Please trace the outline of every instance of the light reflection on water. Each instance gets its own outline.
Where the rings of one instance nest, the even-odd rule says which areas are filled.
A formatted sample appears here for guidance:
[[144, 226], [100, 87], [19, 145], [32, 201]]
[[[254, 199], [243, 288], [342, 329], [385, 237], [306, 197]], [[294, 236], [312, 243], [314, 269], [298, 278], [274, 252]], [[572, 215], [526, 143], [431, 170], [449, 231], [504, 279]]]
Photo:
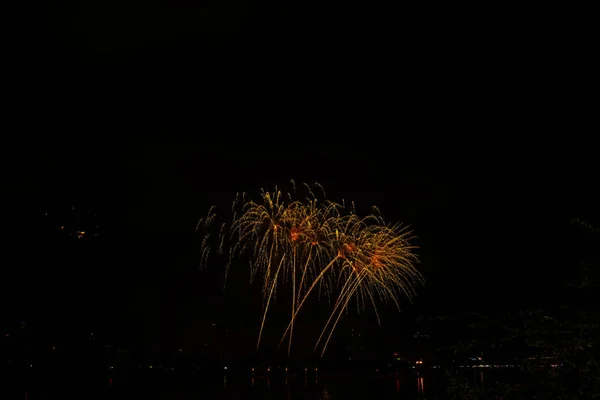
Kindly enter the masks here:
[[154, 398], [162, 400], [178, 399], [207, 398], [223, 400], [242, 398], [251, 400], [268, 398], [274, 400], [344, 400], [352, 398], [379, 399], [418, 399], [423, 398], [425, 377], [408, 376], [400, 378], [394, 377], [374, 380], [368, 379], [321, 379], [313, 377], [286, 377], [276, 378], [262, 378], [252, 377], [246, 382], [232, 378], [228, 380], [225, 378], [222, 390], [211, 389], [210, 385], [206, 385], [201, 388], [191, 389], [187, 393], [167, 391]]
[[[362, 398], [370, 400], [381, 399], [417, 399], [432, 398], [445, 392], [443, 373], [430, 374], [423, 374], [394, 375], [378, 379], [374, 379], [358, 376], [352, 378], [342, 377], [297, 376], [292, 374], [283, 376], [266, 377], [256, 376], [224, 376], [206, 380], [201, 383], [194, 379], [179, 382], [148, 379], [134, 384], [126, 384], [108, 379], [103, 390], [83, 390], [81, 398], [98, 399], [121, 399], [142, 398], [146, 400], [209, 399], [227, 400], [232, 399], [309, 400], [345, 400], [351, 398]], [[49, 393], [43, 387], [39, 387], [22, 393], [20, 397], [28, 400], [64, 398], [67, 389], [59, 387]], [[491, 372], [474, 371], [463, 376], [477, 387], [483, 387], [485, 375]], [[493, 380], [497, 378], [493, 374], [488, 378]]]
[[414, 376], [390, 377], [381, 379], [355, 378], [329, 378], [293, 376], [269, 377], [249, 377], [245, 379], [240, 377], [225, 376], [220, 386], [215, 382], [178, 389], [166, 388], [160, 391], [150, 391], [142, 393], [127, 387], [115, 387], [106, 394], [105, 399], [130, 399], [132, 395], [149, 400], [153, 399], [160, 400], [215, 399], [222, 400], [245, 399], [252, 400], [256, 399], [285, 400], [343, 400], [357, 398], [373, 400], [378, 399], [422, 399], [425, 394], [425, 389], [424, 385], [428, 378], [423, 376]]

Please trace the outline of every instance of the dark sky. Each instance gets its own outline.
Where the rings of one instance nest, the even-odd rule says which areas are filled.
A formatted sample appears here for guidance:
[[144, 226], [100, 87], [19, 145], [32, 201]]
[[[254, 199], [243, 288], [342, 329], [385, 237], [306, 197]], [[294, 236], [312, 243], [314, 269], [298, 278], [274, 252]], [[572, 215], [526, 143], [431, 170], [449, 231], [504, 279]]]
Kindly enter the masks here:
[[[19, 306], [12, 308], [14, 318], [31, 314], [51, 325], [52, 319], [99, 326], [129, 345], [141, 336], [150, 354], [176, 346], [196, 348], [207, 324], [224, 320], [238, 336], [254, 338], [259, 300], [242, 273], [224, 295], [220, 270], [198, 271], [198, 239], [193, 233], [196, 222], [213, 205], [227, 208], [236, 192], [257, 193], [260, 188], [285, 187], [290, 180], [322, 183], [331, 200], [355, 200], [360, 207], [379, 206], [387, 220], [404, 222], [414, 227], [426, 282], [413, 305], [405, 305], [406, 315], [454, 311], [478, 307], [500, 308], [552, 295], [563, 271], [575, 262], [569, 255], [568, 222], [572, 217], [595, 218], [597, 177], [593, 167], [597, 156], [586, 134], [590, 108], [579, 91], [584, 73], [573, 74], [572, 64], [585, 65], [584, 56], [562, 41], [559, 27], [541, 32], [524, 17], [513, 19], [509, 30], [499, 15], [482, 9], [479, 18], [470, 18], [460, 10], [328, 10], [293, 9], [290, 3], [252, 5], [241, 2], [156, 2], [123, 6], [90, 3], [40, 16], [23, 27], [14, 43], [14, 90], [9, 108], [15, 139], [6, 147], [10, 205], [6, 218], [17, 223], [16, 236], [22, 260], [8, 270], [14, 283], [4, 295]], [[68, 250], [41, 236], [28, 241], [45, 209], [57, 209], [72, 204], [102, 219], [102, 238], [90, 249]], [[386, 313], [392, 329], [366, 329], [374, 337], [392, 339], [402, 330], [395, 313]], [[372, 316], [352, 323], [373, 325]]]

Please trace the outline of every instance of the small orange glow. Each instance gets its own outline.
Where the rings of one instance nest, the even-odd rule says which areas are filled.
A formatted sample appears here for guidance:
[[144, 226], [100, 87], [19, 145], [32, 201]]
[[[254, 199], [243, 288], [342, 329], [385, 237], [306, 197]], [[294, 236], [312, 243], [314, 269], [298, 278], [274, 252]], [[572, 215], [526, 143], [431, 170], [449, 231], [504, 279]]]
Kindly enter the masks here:
[[63, 230], [64, 230], [64, 225], [60, 226], [60, 229]]
[[376, 255], [374, 255], [371, 260], [373, 266], [377, 267], [381, 267], [382, 265], [381, 260], [380, 262], [380, 257]]
[[342, 246], [342, 248], [338, 249], [338, 253], [337, 254], [339, 258], [346, 258], [346, 256], [353, 252], [357, 250], [356, 244], [352, 243], [347, 243]]
[[301, 234], [301, 231], [297, 228], [292, 228], [290, 234], [292, 242], [293, 241], [295, 241], [299, 239]]

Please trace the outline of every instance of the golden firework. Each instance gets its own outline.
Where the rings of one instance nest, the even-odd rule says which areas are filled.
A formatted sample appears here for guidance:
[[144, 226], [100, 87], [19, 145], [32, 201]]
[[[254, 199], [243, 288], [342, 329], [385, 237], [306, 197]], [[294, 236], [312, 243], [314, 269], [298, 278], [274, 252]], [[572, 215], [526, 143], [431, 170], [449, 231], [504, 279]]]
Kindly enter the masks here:
[[295, 193], [284, 193], [275, 188], [274, 192], [262, 191], [259, 201], [248, 200], [244, 194], [236, 198], [233, 207], [234, 215], [229, 232], [229, 238], [233, 244], [230, 249], [226, 270], [226, 274], [235, 258], [249, 256], [251, 281], [258, 276], [262, 277], [263, 312], [257, 344], [259, 347], [267, 315], [271, 302], [275, 298], [278, 283], [292, 281], [292, 314], [295, 313], [297, 294], [301, 292], [304, 281], [317, 275], [317, 268], [329, 257], [327, 243], [330, 227], [339, 215], [337, 207], [331, 203], [323, 201], [323, 206], [310, 187], [306, 186], [309, 194], [304, 201], [294, 200]]
[[[291, 283], [292, 292], [290, 321], [280, 341], [280, 346], [289, 335], [288, 355], [290, 351], [295, 321], [299, 312], [314, 289], [330, 298], [336, 298], [331, 314], [317, 341], [315, 351], [329, 329], [321, 355], [323, 355], [338, 322], [352, 299], [356, 299], [359, 308], [364, 308], [367, 303], [373, 304], [378, 319], [375, 298], [393, 302], [399, 307], [398, 300], [401, 295], [406, 295], [410, 298], [414, 294], [413, 283], [423, 279], [414, 266], [418, 261], [413, 252], [415, 248], [411, 243], [411, 232], [401, 225], [386, 225], [376, 208], [368, 217], [359, 218], [353, 208], [326, 200], [324, 192], [319, 184], [314, 185], [322, 191], [322, 197], [316, 196], [310, 187], [305, 184], [308, 194], [303, 200], [296, 200], [296, 189], [293, 181], [293, 193], [283, 193], [276, 188], [271, 192], [262, 190], [258, 201], [249, 200], [245, 194], [237, 195], [232, 207], [233, 217], [230, 225], [222, 224], [218, 238], [219, 253], [225, 253], [225, 243], [230, 243], [225, 275], [226, 277], [234, 259], [244, 257], [249, 259], [251, 281], [258, 277], [262, 279], [263, 309], [257, 343], [259, 348], [268, 311], [280, 283]], [[207, 216], [201, 220], [198, 226], [204, 231], [215, 221], [215, 213], [212, 207]], [[209, 239], [210, 235], [205, 234], [202, 244], [202, 260], [204, 264], [210, 252]]]
[[379, 322], [375, 296], [384, 301], [391, 301], [400, 309], [398, 300], [401, 295], [405, 295], [411, 298], [414, 293], [413, 285], [417, 281], [422, 281], [422, 277], [415, 267], [418, 260], [412, 252], [415, 246], [410, 245], [411, 233], [400, 225], [390, 226], [377, 224], [364, 227], [353, 254], [356, 254], [350, 267], [341, 269], [338, 280], [341, 285], [336, 302], [328, 320], [315, 346], [315, 351], [331, 323], [330, 332], [321, 352], [322, 356], [340, 319], [352, 298], [356, 299], [359, 308], [364, 308], [367, 303], [371, 303]]

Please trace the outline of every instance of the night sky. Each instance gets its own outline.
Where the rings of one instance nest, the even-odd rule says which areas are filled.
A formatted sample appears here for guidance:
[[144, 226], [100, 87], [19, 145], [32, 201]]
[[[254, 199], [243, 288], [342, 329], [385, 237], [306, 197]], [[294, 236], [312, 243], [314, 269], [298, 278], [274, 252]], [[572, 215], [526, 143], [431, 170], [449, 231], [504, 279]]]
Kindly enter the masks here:
[[[557, 51], [565, 57], [576, 51], [554, 40], [556, 33], [524, 41], [514, 30], [503, 33], [489, 26], [500, 26], [498, 17], [471, 22], [456, 9], [449, 20], [443, 10], [396, 10], [405, 22], [397, 32], [373, 32], [379, 21], [355, 11], [312, 13], [287, 4], [254, 6], [241, 2], [159, 1], [142, 5], [130, 4], [116, 12], [116, 5], [80, 6], [77, 12], [58, 11], [23, 30], [15, 47], [15, 89], [9, 112], [14, 120], [14, 140], [6, 149], [10, 208], [6, 218], [15, 224], [13, 250], [20, 255], [5, 270], [3, 300], [10, 305], [7, 320], [26, 318], [57, 335], [71, 327], [99, 330], [106, 338], [154, 357], [178, 347], [192, 350], [204, 344], [207, 325], [227, 325], [240, 351], [252, 350], [259, 317], [260, 296], [243, 271], [233, 275], [224, 294], [220, 265], [199, 271], [199, 239], [193, 228], [212, 204], [226, 210], [237, 191], [257, 195], [260, 188], [289, 190], [289, 181], [322, 183], [330, 200], [355, 200], [359, 209], [377, 205], [387, 220], [411, 225], [417, 238], [422, 271], [427, 281], [413, 304], [403, 303], [404, 314], [384, 310], [382, 330], [370, 314], [347, 320], [372, 338], [387, 344], [411, 328], [414, 315], [508, 308], [554, 296], [564, 271], [579, 262], [571, 256], [570, 218], [597, 219], [595, 156], [590, 139], [577, 139], [588, 131], [587, 106], [576, 93], [578, 75], [567, 84], [551, 61]], [[44, 214], [66, 215], [71, 206], [97, 218], [101, 236], [75, 249], [51, 237]], [[322, 325], [306, 320], [307, 335]], [[388, 15], [383, 27], [393, 27], [395, 19]]]

